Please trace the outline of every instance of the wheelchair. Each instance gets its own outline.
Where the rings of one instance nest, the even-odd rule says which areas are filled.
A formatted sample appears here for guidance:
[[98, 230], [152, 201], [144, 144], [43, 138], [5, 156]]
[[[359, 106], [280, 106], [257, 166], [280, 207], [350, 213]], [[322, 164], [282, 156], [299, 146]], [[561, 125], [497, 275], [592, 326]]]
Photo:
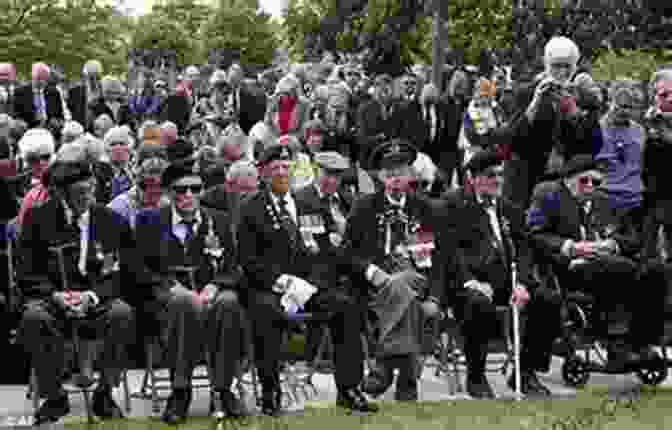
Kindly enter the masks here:
[[[615, 313], [611, 310], [607, 311], [598, 309], [595, 297], [581, 292], [570, 292], [560, 287], [559, 281], [550, 264], [537, 266], [542, 284], [559, 294], [561, 300], [562, 320], [562, 333], [556, 344], [554, 354], [565, 359], [561, 371], [563, 380], [568, 387], [579, 388], [585, 386], [589, 380], [591, 373], [616, 374], [635, 374], [643, 384], [657, 386], [665, 380], [668, 374], [668, 361], [665, 356], [635, 365], [626, 365], [610, 362], [607, 356], [607, 349], [614, 342], [618, 342], [624, 331], [622, 324], [615, 326], [610, 319]], [[601, 325], [609, 327], [609, 335], [613, 334], [614, 339], [605, 339], [605, 334], [596, 328]]]

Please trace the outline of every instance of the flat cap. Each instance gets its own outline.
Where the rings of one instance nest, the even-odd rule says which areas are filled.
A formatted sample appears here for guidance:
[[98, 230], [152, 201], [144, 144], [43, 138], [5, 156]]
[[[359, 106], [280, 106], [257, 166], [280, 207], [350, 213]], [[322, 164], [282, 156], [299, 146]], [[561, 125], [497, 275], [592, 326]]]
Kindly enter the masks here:
[[333, 151], [328, 151], [326, 152], [320, 152], [315, 155], [314, 160], [317, 165], [326, 170], [337, 171], [341, 171], [346, 170], [350, 167], [347, 159], [337, 152]]
[[469, 160], [465, 166], [465, 170], [471, 172], [472, 175], [477, 175], [481, 173], [490, 167], [497, 166], [504, 162], [496, 151], [488, 150], [483, 150], [478, 152]]
[[174, 162], [165, 169], [161, 177], [161, 185], [164, 187], [169, 187], [175, 182], [182, 178], [196, 176], [200, 177], [195, 160], [190, 159]]
[[374, 170], [389, 168], [401, 165], [411, 165], [417, 157], [418, 152], [417, 148], [405, 140], [403, 139], [392, 139], [394, 140], [379, 145], [373, 152], [370, 160], [370, 164]]

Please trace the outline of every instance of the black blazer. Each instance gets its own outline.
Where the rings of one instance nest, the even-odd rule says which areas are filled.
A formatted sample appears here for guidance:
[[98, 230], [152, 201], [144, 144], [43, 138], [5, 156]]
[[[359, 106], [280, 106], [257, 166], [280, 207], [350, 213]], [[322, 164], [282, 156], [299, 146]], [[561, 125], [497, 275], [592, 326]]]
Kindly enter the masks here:
[[310, 273], [309, 259], [310, 255], [305, 248], [298, 246], [293, 247], [290, 242], [290, 234], [281, 224], [274, 221], [269, 209], [273, 204], [269, 191], [263, 190], [249, 196], [241, 203], [240, 214], [240, 223], [238, 227], [238, 257], [250, 287], [257, 290], [270, 291], [278, 278], [283, 274], [293, 275], [305, 279]]
[[[32, 85], [27, 85], [17, 89], [14, 95], [14, 109], [15, 117], [24, 121], [28, 124], [29, 128], [36, 127], [39, 123], [34, 107], [33, 98], [34, 94]], [[56, 119], [64, 121], [63, 104], [62, 99], [60, 94], [56, 88], [52, 86], [47, 86], [44, 91], [44, 95], [46, 103], [47, 120]]]
[[547, 256], [568, 264], [569, 260], [561, 254], [561, 249], [565, 241], [569, 239], [576, 241], [581, 241], [581, 225], [587, 226], [602, 235], [607, 234], [619, 243], [620, 248], [625, 256], [634, 256], [641, 248], [637, 232], [634, 226], [623, 222], [617, 211], [613, 209], [606, 195], [597, 192], [592, 198], [593, 208], [589, 217], [585, 217], [583, 207], [572, 195], [568, 188], [560, 181], [542, 183], [537, 186], [533, 194], [532, 201], [528, 214], [528, 222], [536, 248]]
[[[138, 245], [134, 263], [136, 267], [137, 290], [130, 301], [134, 303], [155, 298], [164, 289], [171, 287], [174, 280], [178, 280], [186, 286], [190, 288], [188, 276], [176, 275], [171, 269], [178, 266], [189, 266], [198, 268], [195, 274], [196, 287], [201, 288], [211, 282], [221, 288], [233, 287], [229, 269], [234, 265], [235, 261], [233, 245], [226, 220], [201, 207], [201, 222], [196, 233], [188, 244], [184, 244], [174, 235], [172, 223], [172, 205], [157, 209], [146, 209], [139, 212], [136, 218], [135, 234]], [[220, 245], [224, 251], [224, 269], [215, 271], [210, 258], [205, 252], [205, 239], [208, 235], [210, 218], [212, 220], [214, 233], [219, 237]]]
[[[521, 208], [506, 200], [500, 199], [496, 206], [503, 244], [496, 247], [496, 236], [491, 226], [488, 214], [477, 201], [473, 193], [458, 190], [449, 192], [442, 199], [440, 212], [436, 217], [436, 260], [441, 265], [436, 267], [433, 277], [441, 277], [432, 281], [432, 295], [440, 299], [449, 298], [453, 288], [461, 289], [466, 282], [473, 280], [490, 283], [495, 290], [511, 291], [511, 259], [516, 258], [519, 282], [530, 288], [537, 287], [533, 273], [533, 253], [525, 223], [525, 213]], [[503, 220], [508, 220], [510, 235], [507, 235]]]
[[[62, 279], [55, 254], [49, 251], [49, 247], [71, 243], [77, 244], [76, 252], [66, 254], [66, 272], [72, 289], [92, 289], [102, 301], [121, 297], [124, 292], [121, 286], [134, 278], [131, 263], [135, 247], [135, 242], [128, 222], [111, 210], [103, 206], [95, 205], [90, 211], [89, 242], [87, 264], [88, 277], [82, 277], [78, 269], [78, 262], [80, 231], [77, 224], [71, 225], [67, 224], [64, 208], [56, 199], [50, 199], [42, 205], [32, 208], [23, 226], [18, 245], [18, 253], [20, 260], [17, 277], [19, 287], [27, 297], [47, 299], [53, 292], [62, 290]], [[113, 253], [118, 255], [121, 270], [113, 276], [101, 278], [97, 275], [96, 243], [100, 245], [103, 256], [110, 257]]]
[[393, 134], [395, 129], [393, 115], [390, 115], [387, 119], [383, 118], [383, 105], [376, 99], [364, 103], [360, 106], [357, 112], [357, 130], [358, 134], [357, 141], [359, 154], [357, 155], [360, 163], [363, 168], [368, 169], [368, 163], [372, 152], [380, 142], [377, 136], [382, 134], [389, 138], [394, 137]]
[[244, 133], [248, 134], [252, 127], [258, 122], [263, 121], [266, 113], [267, 99], [263, 92], [250, 88], [241, 83], [239, 95], [239, 124]]

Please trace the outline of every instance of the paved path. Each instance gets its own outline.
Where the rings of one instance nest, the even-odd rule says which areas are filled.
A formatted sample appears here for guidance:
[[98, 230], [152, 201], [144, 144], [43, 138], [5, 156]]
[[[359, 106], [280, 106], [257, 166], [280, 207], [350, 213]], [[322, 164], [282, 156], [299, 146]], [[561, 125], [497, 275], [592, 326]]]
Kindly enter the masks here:
[[[0, 416], [32, 416], [31, 400], [26, 399], [26, 386], [0, 386]], [[425, 367], [421, 384], [421, 400], [444, 400], [466, 398], [465, 394], [449, 395], [450, 391], [446, 376], [436, 377], [434, 373], [434, 369]], [[313, 407], [327, 407], [332, 406], [336, 396], [335, 386], [332, 375], [315, 375], [314, 382], [319, 394], [314, 398], [305, 402], [301, 402], [292, 408], [300, 410], [306, 404]], [[609, 386], [610, 391], [619, 392], [628, 391], [640, 384], [635, 375], [610, 375], [592, 374], [588, 384], [598, 384], [602, 386]], [[551, 373], [542, 376], [542, 381], [546, 383], [555, 395], [559, 397], [573, 396], [575, 391], [565, 386], [562, 380], [560, 369], [563, 360], [554, 357]], [[198, 416], [206, 416], [208, 412], [209, 396], [206, 390], [197, 390], [191, 409], [191, 415]], [[489, 379], [496, 393], [503, 398], [510, 398], [513, 394], [506, 385], [506, 378], [500, 373], [490, 373]], [[139, 399], [132, 399], [132, 417], [152, 416], [151, 402]], [[82, 395], [76, 394], [71, 396], [72, 412], [74, 416], [85, 416]], [[143, 372], [138, 370], [129, 371], [129, 381], [131, 392], [137, 391], [141, 384]], [[382, 399], [392, 399], [394, 394], [390, 391]], [[668, 377], [663, 385], [672, 385], [672, 378]], [[115, 392], [121, 404], [122, 391]], [[252, 401], [248, 399], [250, 406]]]

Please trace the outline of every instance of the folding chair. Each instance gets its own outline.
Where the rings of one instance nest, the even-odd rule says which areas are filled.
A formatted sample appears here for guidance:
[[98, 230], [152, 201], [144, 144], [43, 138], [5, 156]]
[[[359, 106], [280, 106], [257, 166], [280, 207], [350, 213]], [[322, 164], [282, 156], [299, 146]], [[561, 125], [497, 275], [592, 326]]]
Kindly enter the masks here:
[[[436, 339], [434, 357], [437, 362], [435, 366], [435, 376], [445, 375], [453, 377], [450, 385], [451, 395], [464, 392], [465, 388], [462, 375], [466, 374], [467, 363], [462, 349], [463, 341], [459, 323], [455, 318], [453, 312], [449, 310], [446, 315], [444, 322]], [[505, 376], [513, 364], [515, 355], [512, 332], [512, 325], [513, 313], [510, 306], [497, 306], [496, 310], [501, 336], [491, 341], [488, 345], [488, 354], [504, 354], [504, 357], [489, 357], [486, 362], [486, 372], [493, 373], [498, 372]]]
[[[161, 356], [163, 347], [161, 344], [160, 336], [153, 336], [147, 345], [146, 358], [146, 367], [141, 386], [139, 390], [131, 395], [131, 397], [152, 401], [152, 412], [158, 415], [161, 411], [161, 407], [160, 402], [167, 400], [171, 389], [170, 376], [165, 371], [160, 374], [161, 369], [155, 369], [156, 358], [155, 354], [158, 350]], [[196, 273], [199, 267], [193, 266], [177, 266], [169, 268], [169, 271], [177, 275], [179, 279], [184, 279], [192, 290], [196, 290]], [[197, 389], [209, 389], [213, 395], [209, 376], [212, 372], [206, 362], [205, 372], [199, 371], [201, 366], [197, 366], [192, 377], [192, 388]]]
[[[81, 393], [84, 400], [87, 417], [90, 424], [94, 422], [90, 399], [90, 393], [95, 390], [98, 380], [94, 372], [94, 358], [97, 346], [101, 344], [102, 340], [94, 340], [90, 341], [82, 339], [80, 330], [84, 319], [70, 318], [71, 328], [71, 344], [78, 373], [74, 374], [65, 385], [66, 393], [70, 394]], [[70, 286], [65, 265], [65, 251], [78, 251], [81, 247], [77, 241], [56, 246], [49, 247], [49, 251], [55, 254], [57, 258], [63, 290], [68, 291]], [[35, 369], [31, 367], [31, 377], [27, 397], [31, 399], [35, 410], [39, 409], [40, 394]], [[124, 405], [127, 413], [131, 413], [130, 394], [128, 386], [127, 370], [122, 370], [122, 382], [124, 394]]]

